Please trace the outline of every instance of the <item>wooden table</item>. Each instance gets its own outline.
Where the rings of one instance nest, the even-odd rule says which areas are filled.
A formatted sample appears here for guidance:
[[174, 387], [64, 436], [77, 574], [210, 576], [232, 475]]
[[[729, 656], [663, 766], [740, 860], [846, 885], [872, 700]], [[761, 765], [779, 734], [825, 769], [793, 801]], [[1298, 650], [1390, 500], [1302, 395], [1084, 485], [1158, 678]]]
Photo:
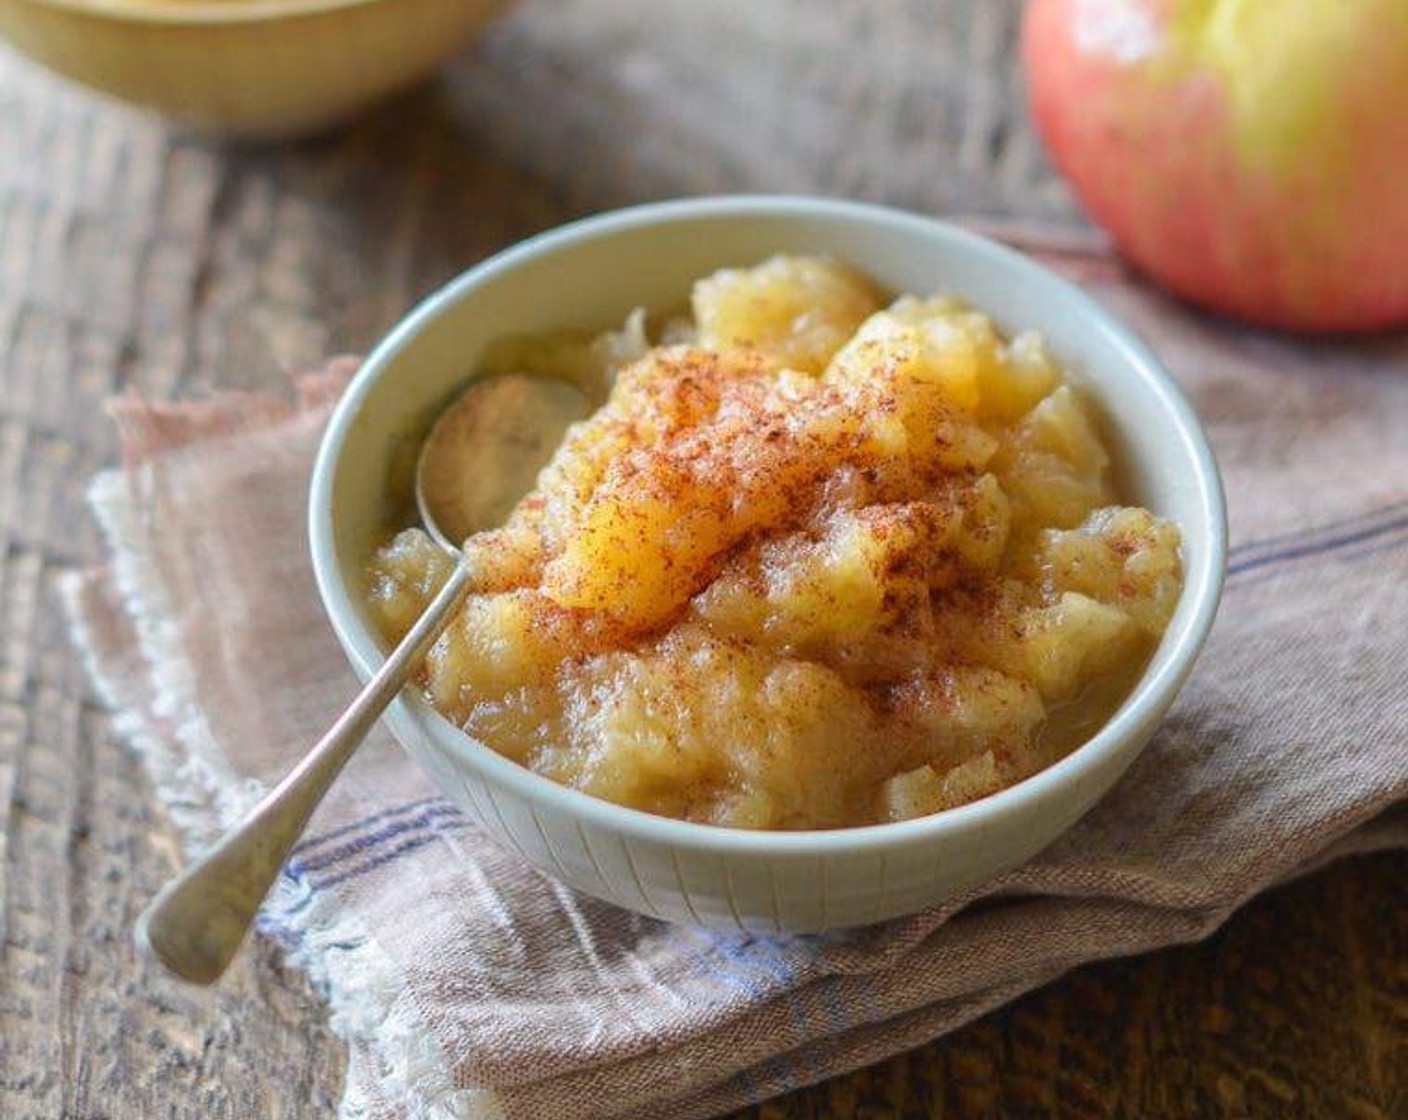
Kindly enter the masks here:
[[[5, 51], [0, 54], [0, 776], [3, 922], [0, 926], [0, 1118], [304, 1117], [334, 1113], [342, 1058], [313, 992], [260, 943], [214, 994], [183, 989], [134, 958], [128, 935], [139, 908], [177, 864], [174, 837], [134, 759], [115, 740], [109, 718], [89, 697], [53, 597], [54, 575], [100, 556], [83, 500], [84, 479], [116, 454], [101, 402], [113, 393], [176, 394], [282, 386], [282, 371], [370, 344], [416, 298], [493, 248], [570, 216], [632, 200], [725, 190], [808, 190], [870, 198], [931, 211], [1080, 220], [1026, 127], [1012, 51], [1019, 7], [1015, 0], [692, 1], [527, 0], [441, 77], [330, 137], [274, 149], [209, 145], [63, 84]], [[1408, 1118], [1408, 859], [1400, 854], [1341, 864], [1253, 903], [1208, 944], [1085, 969], [948, 1038], [860, 1073], [758, 1107], [748, 1117], [1295, 1117]]]

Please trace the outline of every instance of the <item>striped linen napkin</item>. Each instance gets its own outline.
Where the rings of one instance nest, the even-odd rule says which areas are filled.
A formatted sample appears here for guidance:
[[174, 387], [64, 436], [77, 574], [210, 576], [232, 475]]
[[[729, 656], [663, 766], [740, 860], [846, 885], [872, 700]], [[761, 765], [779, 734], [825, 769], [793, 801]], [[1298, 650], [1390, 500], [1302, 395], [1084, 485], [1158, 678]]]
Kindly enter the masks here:
[[[1040, 857], [950, 906], [871, 929], [818, 937], [728, 937], [664, 925], [575, 894], [492, 845], [379, 732], [340, 781], [262, 912], [261, 928], [314, 978], [350, 1051], [343, 1117], [582, 1120], [637, 1116], [706, 1117], [850, 1069], [931, 1039], [1082, 963], [1205, 937], [1250, 895], [1346, 854], [1408, 845], [1408, 698], [1401, 661], [1408, 592], [1408, 338], [1354, 344], [1283, 341], [1199, 318], [1136, 285], [1102, 250], [1032, 234], [1012, 239], [1074, 277], [1143, 333], [1170, 365], [1208, 423], [1229, 487], [1234, 546], [1223, 612], [1198, 669], [1155, 741], [1108, 798]], [[66, 598], [94, 679], [193, 851], [237, 816], [316, 736], [357, 685], [320, 610], [307, 559], [303, 525], [307, 476], [325, 416], [355, 362], [345, 359], [302, 381], [297, 403], [226, 394], [199, 404], [116, 403], [129, 469], [96, 477], [90, 495], [111, 549], [110, 565], [70, 581]]]

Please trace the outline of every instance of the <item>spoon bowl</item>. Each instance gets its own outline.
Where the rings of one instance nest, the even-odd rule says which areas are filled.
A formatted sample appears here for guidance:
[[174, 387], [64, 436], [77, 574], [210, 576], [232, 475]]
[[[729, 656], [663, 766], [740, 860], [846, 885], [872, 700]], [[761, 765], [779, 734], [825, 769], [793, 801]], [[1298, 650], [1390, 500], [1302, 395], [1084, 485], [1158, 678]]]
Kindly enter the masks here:
[[459, 551], [465, 539], [474, 531], [503, 524], [520, 498], [529, 491], [569, 425], [586, 417], [592, 410], [591, 400], [579, 388], [563, 380], [510, 371], [476, 379], [439, 415], [420, 449], [415, 476], [416, 505], [423, 528], [441, 547], [452, 553]]

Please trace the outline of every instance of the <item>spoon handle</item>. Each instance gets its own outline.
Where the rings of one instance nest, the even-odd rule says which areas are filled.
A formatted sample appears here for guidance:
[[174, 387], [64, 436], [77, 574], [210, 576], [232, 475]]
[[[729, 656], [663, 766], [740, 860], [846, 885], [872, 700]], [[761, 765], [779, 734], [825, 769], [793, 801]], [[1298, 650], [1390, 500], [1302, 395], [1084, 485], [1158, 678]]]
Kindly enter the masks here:
[[325, 792], [386, 707], [395, 698], [447, 624], [471, 584], [472, 568], [462, 560], [418, 620], [363, 689], [315, 746], [245, 817], [171, 882], [150, 903], [137, 923], [136, 942], [172, 973], [193, 983], [210, 984], [221, 976], [243, 940], [266, 893]]

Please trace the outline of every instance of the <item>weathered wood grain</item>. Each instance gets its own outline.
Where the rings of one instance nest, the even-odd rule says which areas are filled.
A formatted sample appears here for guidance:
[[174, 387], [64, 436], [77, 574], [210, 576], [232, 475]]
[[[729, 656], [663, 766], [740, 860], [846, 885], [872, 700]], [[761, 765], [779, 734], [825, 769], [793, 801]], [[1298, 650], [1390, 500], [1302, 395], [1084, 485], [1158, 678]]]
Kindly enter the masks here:
[[[87, 694], [52, 597], [55, 573], [99, 555], [82, 499], [83, 480], [116, 451], [100, 402], [130, 388], [159, 398], [217, 387], [266, 389], [329, 352], [364, 349], [415, 299], [490, 250], [571, 215], [644, 198], [727, 190], [797, 190], [858, 196], [932, 211], [1075, 218], [1025, 124], [1012, 54], [1016, 0], [895, 0], [650, 3], [645, 0], [528, 0], [438, 79], [331, 136], [282, 148], [229, 148], [174, 133], [161, 123], [79, 93], [0, 48], [0, 980], [0, 1118], [281, 1118], [331, 1115], [339, 1091], [341, 1054], [307, 985], [258, 945], [214, 994], [171, 984], [133, 957], [128, 934], [139, 907], [175, 866], [175, 843], [142, 775]], [[1393, 1120], [1408, 1116], [1408, 859], [1384, 856], [1339, 866], [1256, 902], [1207, 945], [1086, 969], [937, 1044], [744, 1113], [750, 1119], [1285, 1116]]]

